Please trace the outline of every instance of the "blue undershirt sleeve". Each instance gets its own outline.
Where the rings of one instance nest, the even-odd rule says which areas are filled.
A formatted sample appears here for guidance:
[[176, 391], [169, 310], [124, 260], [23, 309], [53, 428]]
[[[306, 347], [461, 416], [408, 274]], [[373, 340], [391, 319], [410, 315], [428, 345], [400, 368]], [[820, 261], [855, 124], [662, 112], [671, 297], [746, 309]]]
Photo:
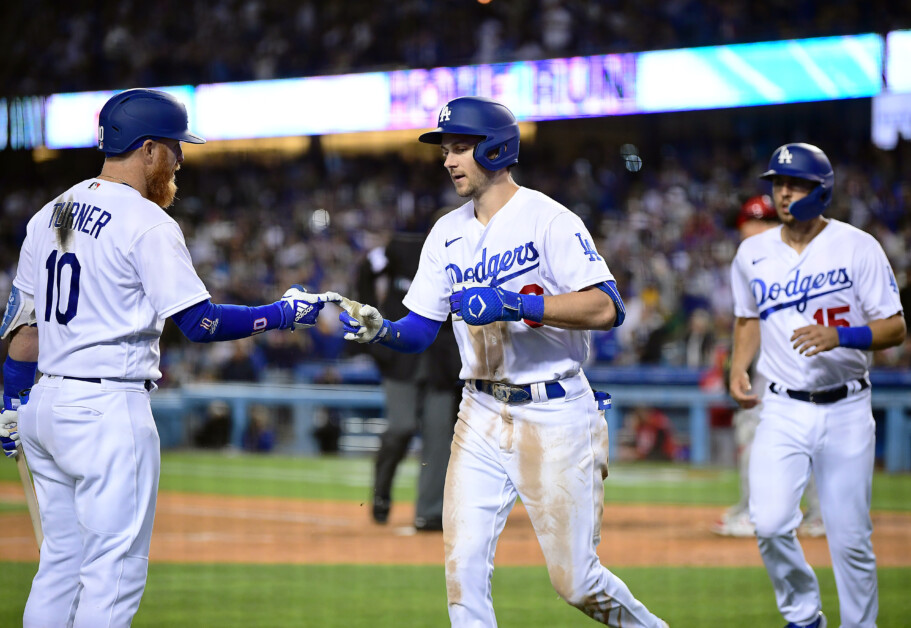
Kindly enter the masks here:
[[205, 343], [240, 339], [268, 330], [279, 328], [284, 324], [284, 315], [280, 302], [254, 307], [231, 305], [216, 305], [207, 299], [174, 314], [171, 318], [189, 340], [194, 342]]
[[400, 352], [407, 353], [420, 353], [427, 349], [434, 341], [442, 325], [442, 321], [435, 321], [410, 311], [405, 317], [394, 322], [386, 320], [389, 330], [379, 343]]

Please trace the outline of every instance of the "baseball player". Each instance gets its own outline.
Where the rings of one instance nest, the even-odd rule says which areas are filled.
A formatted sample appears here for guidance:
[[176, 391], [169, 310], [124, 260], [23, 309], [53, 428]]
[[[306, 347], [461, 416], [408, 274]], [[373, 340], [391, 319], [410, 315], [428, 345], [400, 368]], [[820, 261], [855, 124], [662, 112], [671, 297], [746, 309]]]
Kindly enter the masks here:
[[[801, 519], [799, 501], [811, 473], [816, 479], [838, 593], [843, 627], [875, 626], [878, 608], [876, 562], [872, 547], [871, 492], [874, 457], [874, 424], [868, 375], [872, 351], [902, 344], [906, 331], [897, 285], [885, 253], [872, 236], [847, 224], [821, 216], [832, 200], [834, 173], [828, 158], [818, 147], [795, 142], [775, 149], [763, 178], [771, 180], [774, 204], [782, 225], [742, 241], [731, 268], [736, 317], [729, 393], [744, 409], [762, 404], [749, 466], [750, 514], [758, 539], [759, 549], [773, 585], [779, 609], [789, 626], [825, 627], [818, 584], [794, 533]], [[748, 368], [758, 350], [757, 373], [768, 382], [765, 391], [751, 385]]]
[[[175, 174], [183, 160], [181, 142], [201, 143], [205, 141], [188, 131], [186, 107], [171, 95], [153, 90], [132, 89], [113, 96], [99, 114], [99, 146], [106, 156], [100, 175], [77, 184], [43, 207], [29, 222], [0, 335], [11, 338], [9, 358], [4, 365], [4, 405], [11, 409], [22, 391], [32, 388], [27, 402], [19, 407], [16, 435], [8, 427], [9, 440], [20, 437], [34, 477], [44, 535], [39, 565], [24, 612], [24, 626], [124, 627], [131, 624], [145, 586], [160, 467], [159, 440], [148, 397], [159, 376], [159, 340], [166, 318], [171, 318], [191, 341], [206, 342], [242, 338], [268, 330], [313, 326], [326, 298], [308, 294], [295, 286], [274, 304], [257, 307], [215, 305], [193, 266], [180, 227], [166, 212], [176, 193]], [[43, 375], [33, 387], [37, 366]], [[29, 322], [37, 322], [37, 340]]]
[[[751, 447], [759, 420], [761, 403], [753, 407], [737, 409], [733, 416], [735, 439], [738, 449], [738, 467], [740, 483], [740, 500], [723, 514], [720, 520], [714, 523], [711, 530], [717, 535], [736, 537], [751, 537], [755, 535], [755, 529], [749, 518], [749, 477], [748, 472]], [[778, 215], [769, 195], [758, 195], [748, 199], [742, 204], [737, 220], [737, 227], [742, 240], [765, 231], [779, 225]], [[825, 531], [820, 512], [818, 494], [814, 480], [811, 475], [805, 494], [808, 507], [798, 531], [799, 534], [813, 537], [824, 536]], [[766, 382], [755, 371], [755, 360], [750, 370], [751, 382], [758, 392], [764, 390]]]
[[515, 183], [509, 169], [519, 161], [519, 129], [514, 115], [501, 104], [483, 97], [460, 97], [442, 107], [438, 128], [420, 136], [422, 142], [441, 145], [444, 165], [458, 194], [469, 202], [438, 220], [423, 246], [419, 268], [404, 301], [409, 313], [397, 322], [386, 320], [374, 307], [343, 300], [341, 317], [349, 340], [380, 343], [400, 351], [421, 351], [431, 344], [443, 322], [451, 313], [462, 362], [460, 378], [465, 380], [444, 491], [443, 530], [449, 615], [453, 626], [497, 626], [491, 596], [491, 580], [496, 543], [517, 497], [521, 496], [537, 534], [554, 588], [564, 600], [599, 622], [612, 626], [655, 627], [667, 625], [637, 600], [621, 580], [601, 565], [597, 555], [603, 506], [603, 481], [607, 474], [608, 433], [602, 410], [581, 369], [589, 350], [589, 329], [606, 329], [621, 324], [626, 313], [612, 275], [581, 220], [556, 201]]

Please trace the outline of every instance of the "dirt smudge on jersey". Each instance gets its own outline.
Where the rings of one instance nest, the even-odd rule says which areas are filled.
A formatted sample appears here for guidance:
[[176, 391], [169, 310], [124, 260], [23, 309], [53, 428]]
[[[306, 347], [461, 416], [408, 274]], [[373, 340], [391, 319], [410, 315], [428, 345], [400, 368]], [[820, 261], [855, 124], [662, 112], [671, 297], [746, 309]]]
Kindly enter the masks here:
[[545, 558], [551, 582], [557, 592], [565, 599], [570, 599], [576, 586], [575, 578], [583, 574], [575, 572], [580, 566], [573, 565], [572, 538], [577, 531], [569, 529], [571, 522], [578, 520], [577, 503], [572, 496], [578, 491], [566, 484], [578, 481], [577, 460], [570, 455], [574, 448], [568, 447], [565, 440], [568, 436], [561, 425], [549, 425], [545, 417], [538, 415], [533, 421], [521, 416], [516, 423], [516, 449], [518, 457], [519, 476], [517, 486], [533, 523]]
[[509, 338], [507, 324], [503, 322], [496, 322], [482, 326], [468, 326], [470, 341], [477, 357], [478, 371], [478, 378], [487, 380], [502, 381], [505, 374], [503, 370], [504, 362], [504, 346]]
[[[59, 224], [55, 226], [55, 236], [58, 248], [62, 252], [66, 252], [72, 239], [72, 227], [71, 222], [66, 219], [66, 217], [60, 217]], [[60, 211], [62, 215], [64, 209], [68, 211], [74, 201], [74, 196], [61, 200], [63, 207]]]
[[501, 451], [509, 452], [513, 452], [514, 428], [514, 421], [510, 411], [510, 406], [507, 404], [502, 404], [502, 409], [499, 416], [500, 422], [499, 446]]
[[460, 604], [462, 597], [461, 583], [458, 578], [459, 566], [454, 550], [462, 534], [471, 533], [464, 530], [464, 523], [458, 519], [463, 509], [462, 499], [466, 493], [459, 470], [464, 450], [467, 445], [467, 433], [470, 429], [463, 413], [470, 412], [472, 403], [469, 398], [465, 397], [459, 411], [459, 419], [455, 427], [444, 489], [443, 532], [446, 584], [448, 604]]

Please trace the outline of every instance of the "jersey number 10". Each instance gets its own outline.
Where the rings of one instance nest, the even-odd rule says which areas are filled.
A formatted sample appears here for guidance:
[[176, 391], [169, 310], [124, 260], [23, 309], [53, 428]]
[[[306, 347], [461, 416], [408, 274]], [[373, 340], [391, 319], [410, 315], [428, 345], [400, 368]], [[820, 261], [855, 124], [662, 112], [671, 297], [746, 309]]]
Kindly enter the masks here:
[[[50, 322], [52, 305], [55, 301], [54, 295], [56, 286], [57, 297], [54, 312], [57, 322], [62, 325], [67, 325], [75, 316], [77, 311], [79, 294], [79, 282], [81, 270], [81, 265], [73, 252], [65, 253], [58, 259], [58, 250], [53, 250], [47, 260], [45, 266], [48, 272], [46, 294], [46, 300], [44, 320]], [[70, 276], [67, 302], [65, 311], [61, 312], [60, 296], [61, 294], [60, 285], [63, 274], [63, 268], [70, 266]]]

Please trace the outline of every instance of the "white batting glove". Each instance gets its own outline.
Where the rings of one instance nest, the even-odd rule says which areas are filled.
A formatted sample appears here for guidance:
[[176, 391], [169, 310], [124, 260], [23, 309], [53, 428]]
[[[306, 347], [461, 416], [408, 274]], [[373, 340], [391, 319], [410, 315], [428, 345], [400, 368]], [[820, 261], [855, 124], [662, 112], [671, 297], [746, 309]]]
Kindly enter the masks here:
[[20, 441], [20, 437], [17, 428], [18, 424], [17, 422], [18, 412], [14, 410], [1, 409], [0, 412], [0, 444], [2, 444], [3, 453], [8, 457], [15, 457], [17, 454], [17, 447]]
[[345, 332], [344, 339], [353, 340], [359, 343], [372, 343], [379, 342], [388, 333], [389, 324], [375, 307], [367, 305], [342, 297], [338, 303], [345, 310], [339, 314], [339, 319], [343, 324]]
[[316, 324], [319, 313], [327, 302], [337, 302], [342, 299], [341, 295], [331, 292], [311, 294], [302, 286], [296, 283], [284, 293], [280, 302], [282, 307], [283, 319], [280, 329], [310, 328]]

